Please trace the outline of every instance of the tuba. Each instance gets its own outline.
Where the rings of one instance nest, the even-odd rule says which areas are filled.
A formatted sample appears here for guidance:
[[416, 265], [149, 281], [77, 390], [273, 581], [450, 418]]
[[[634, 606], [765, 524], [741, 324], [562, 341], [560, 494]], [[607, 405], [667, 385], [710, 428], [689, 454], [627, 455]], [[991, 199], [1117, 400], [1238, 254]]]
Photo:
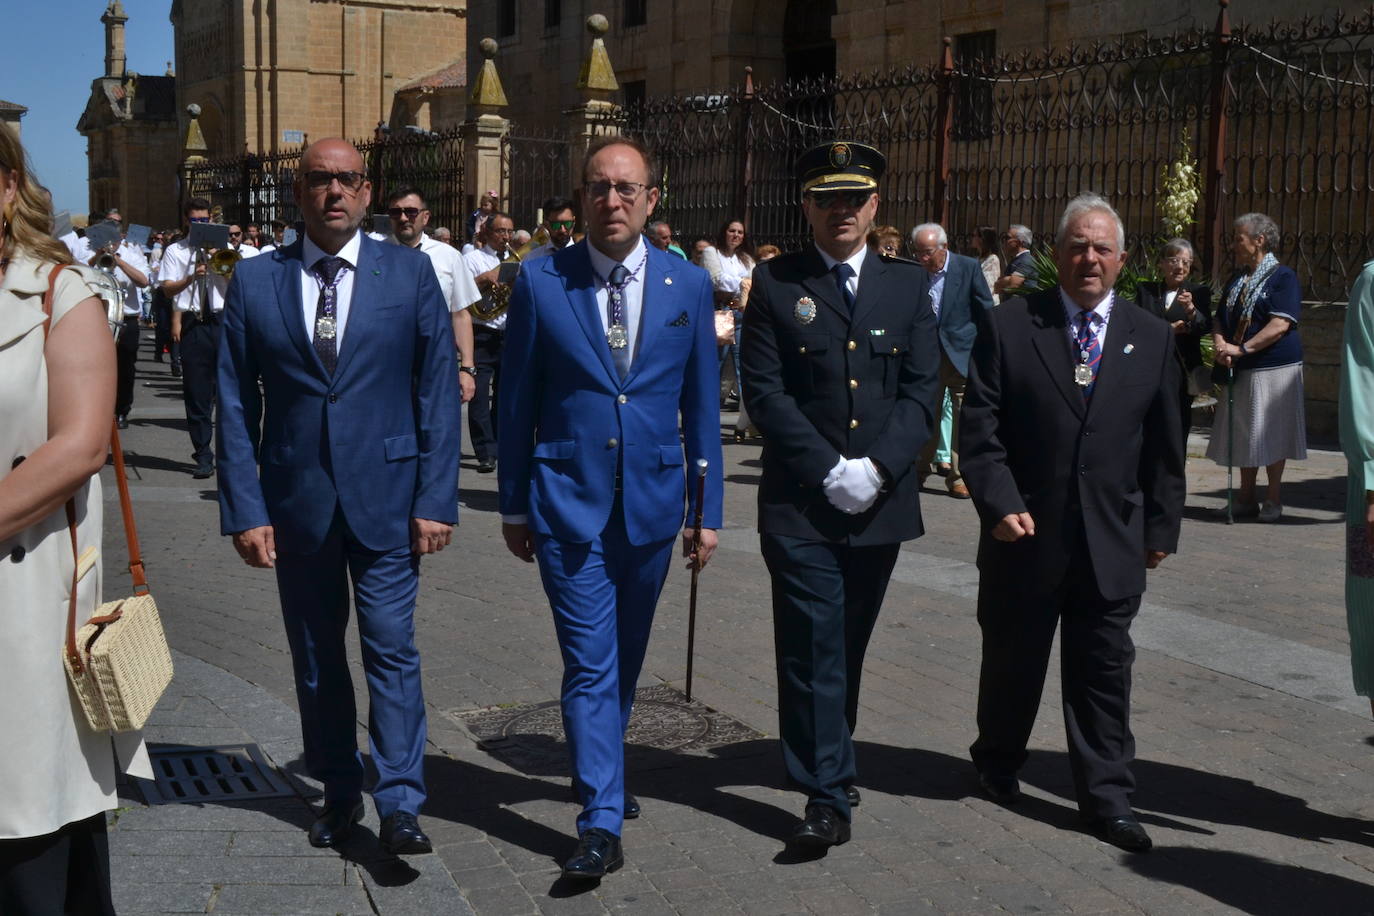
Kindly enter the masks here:
[[[469, 311], [474, 318], [484, 321], [494, 320], [506, 312], [514, 284], [497, 282], [493, 284], [488, 295], [470, 307]], [[515, 249], [508, 249], [508, 258], [501, 263], [506, 263], [510, 261], [521, 262], [521, 255]]]

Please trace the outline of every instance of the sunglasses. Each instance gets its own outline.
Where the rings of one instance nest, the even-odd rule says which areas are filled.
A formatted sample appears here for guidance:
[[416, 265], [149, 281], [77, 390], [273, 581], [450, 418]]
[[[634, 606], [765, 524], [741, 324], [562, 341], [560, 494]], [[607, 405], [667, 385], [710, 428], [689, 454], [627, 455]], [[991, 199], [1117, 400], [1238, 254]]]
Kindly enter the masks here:
[[188, 217], [190, 223], [210, 223], [210, 217], [206, 216], [204, 217]]
[[236, 232], [230, 231], [228, 234], [230, 238], [241, 237], [243, 233], [241, 232]]
[[355, 171], [333, 172], [318, 170], [312, 170], [305, 173], [304, 178], [307, 187], [313, 190], [323, 190], [329, 188], [336, 179], [344, 189], [353, 192], [359, 191], [367, 177], [363, 173]]
[[865, 205], [872, 196], [873, 192], [868, 190], [845, 190], [841, 191], [809, 192], [808, 196], [813, 205], [823, 210], [831, 209], [837, 202], [842, 202], [847, 207], [857, 209]]
[[419, 214], [423, 212], [422, 208], [410, 207], [392, 207], [387, 210], [387, 214], [390, 218], [399, 220], [403, 216], [408, 220], [413, 221], [417, 219]]
[[563, 220], [559, 221], [553, 221], [549, 223], [549, 228], [552, 230], [572, 230], [575, 225], [575, 220]]

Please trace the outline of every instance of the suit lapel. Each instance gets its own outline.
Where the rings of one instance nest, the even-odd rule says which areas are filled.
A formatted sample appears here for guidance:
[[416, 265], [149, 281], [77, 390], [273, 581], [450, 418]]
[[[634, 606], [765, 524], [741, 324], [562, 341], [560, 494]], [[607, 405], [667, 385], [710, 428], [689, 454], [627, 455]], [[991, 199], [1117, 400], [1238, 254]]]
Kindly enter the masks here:
[[1110, 401], [1122, 386], [1122, 378], [1129, 369], [1135, 347], [1136, 327], [1133, 313], [1138, 307], [1132, 300], [1116, 297], [1113, 303], [1102, 345], [1102, 355], [1099, 367], [1097, 381], [1088, 411], [1089, 415], [1109, 409], [1100, 405], [1105, 401]]
[[1086, 406], [1081, 389], [1072, 379], [1074, 359], [1069, 345], [1068, 332], [1057, 290], [1035, 294], [1027, 301], [1032, 313], [1032, 342], [1053, 383], [1077, 416], [1083, 418], [1086, 414]]
[[312, 345], [311, 338], [306, 326], [303, 308], [301, 271], [302, 267], [303, 243], [298, 240], [291, 245], [280, 248], [271, 253], [280, 266], [276, 273], [276, 292], [284, 323], [290, 337], [300, 352], [304, 363], [322, 377], [328, 377]]
[[835, 282], [835, 274], [827, 268], [814, 244], [808, 247], [808, 260], [806, 266], [806, 276], [802, 283], [804, 288], [834, 311], [848, 327], [851, 316], [841, 297]]
[[565, 287], [571, 307], [587, 338], [593, 352], [597, 356], [613, 384], [618, 387], [621, 380], [612, 360], [596, 298], [596, 288], [589, 255], [586, 248], [589, 243], [584, 240], [579, 251], [573, 253], [569, 259], [573, 268], [564, 279]]
[[361, 240], [357, 269], [354, 277], [348, 318], [333, 377], [336, 381], [343, 376], [356, 353], [371, 333], [377, 308], [382, 304], [382, 293], [388, 278], [383, 268], [382, 251], [379, 244], [363, 234]]
[[862, 266], [851, 325], [861, 326], [861, 323], [880, 301], [881, 291], [887, 269], [886, 264], [870, 248], [866, 253]]
[[635, 377], [646, 360], [659, 336], [666, 318], [664, 304], [671, 294], [672, 286], [665, 282], [672, 266], [666, 258], [654, 258], [655, 250], [646, 244], [647, 253], [641, 293], [639, 324], [639, 339], [624, 384], [628, 385]]

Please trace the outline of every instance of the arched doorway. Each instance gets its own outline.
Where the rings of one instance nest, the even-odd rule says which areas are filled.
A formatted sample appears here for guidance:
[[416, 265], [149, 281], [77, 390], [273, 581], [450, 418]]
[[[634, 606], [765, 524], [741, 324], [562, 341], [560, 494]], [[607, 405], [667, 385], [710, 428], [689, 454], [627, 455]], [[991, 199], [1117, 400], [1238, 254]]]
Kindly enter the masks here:
[[836, 46], [831, 34], [831, 21], [837, 10], [837, 0], [789, 0], [784, 17], [783, 44], [786, 78], [790, 80], [834, 76], [836, 67]]

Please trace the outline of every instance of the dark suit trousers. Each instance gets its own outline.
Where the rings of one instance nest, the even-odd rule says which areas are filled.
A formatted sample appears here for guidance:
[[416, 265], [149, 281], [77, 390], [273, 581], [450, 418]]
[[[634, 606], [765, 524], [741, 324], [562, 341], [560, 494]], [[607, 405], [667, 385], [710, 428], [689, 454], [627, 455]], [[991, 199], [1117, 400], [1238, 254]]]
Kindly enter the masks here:
[[193, 448], [193, 458], [198, 462], [208, 464], [213, 462], [212, 439], [217, 380], [217, 357], [221, 328], [218, 316], [207, 323], [192, 319], [189, 312], [182, 315], [181, 353], [183, 394], [187, 424]]
[[469, 432], [475, 456], [479, 459], [496, 458], [497, 430], [496, 413], [493, 408], [497, 400], [501, 355], [503, 347], [504, 333], [479, 325], [474, 325], [474, 365], [477, 371], [474, 398], [467, 404]]
[[132, 406], [135, 378], [135, 368], [140, 335], [139, 315], [125, 316], [117, 343], [117, 383], [115, 407], [115, 415], [125, 415], [129, 413]]
[[856, 768], [852, 734], [856, 725], [859, 690], [864, 656], [900, 547], [899, 543], [862, 547], [765, 533], [761, 535], [762, 554], [771, 574], [782, 749], [789, 782], [807, 793], [810, 800], [831, 806], [847, 819], [851, 816], [844, 789], [855, 782]]
[[1127, 814], [1135, 780], [1130, 770], [1136, 748], [1129, 724], [1131, 668], [1136, 653], [1128, 629], [1140, 605], [1140, 595], [1112, 602], [1101, 597], [1083, 544], [1075, 554], [1079, 559], [1056, 589], [1038, 594], [1022, 581], [985, 570], [980, 579], [977, 614], [984, 640], [977, 709], [978, 737], [969, 752], [978, 771], [1007, 776], [1015, 774], [1027, 760], [1026, 748], [1038, 710], [1056, 626], [1061, 622], [1061, 673], [1064, 717], [1072, 772], [1080, 813], [1090, 818]]
[[325, 803], [343, 804], [359, 797], [363, 787], [364, 769], [357, 745], [354, 691], [345, 644], [349, 615], [349, 582], [351, 578], [361, 649], [361, 658], [369, 695], [368, 733], [377, 779], [372, 791], [379, 818], [400, 810], [417, 813], [426, 797], [423, 775], [426, 723], [419, 656], [414, 639], [414, 612], [418, 586], [419, 559], [406, 544], [388, 551], [369, 551], [354, 538], [341, 512], [337, 512], [320, 550], [307, 555], [279, 547], [276, 570], [285, 627], [291, 651], [304, 743], [306, 773], [324, 783]]

